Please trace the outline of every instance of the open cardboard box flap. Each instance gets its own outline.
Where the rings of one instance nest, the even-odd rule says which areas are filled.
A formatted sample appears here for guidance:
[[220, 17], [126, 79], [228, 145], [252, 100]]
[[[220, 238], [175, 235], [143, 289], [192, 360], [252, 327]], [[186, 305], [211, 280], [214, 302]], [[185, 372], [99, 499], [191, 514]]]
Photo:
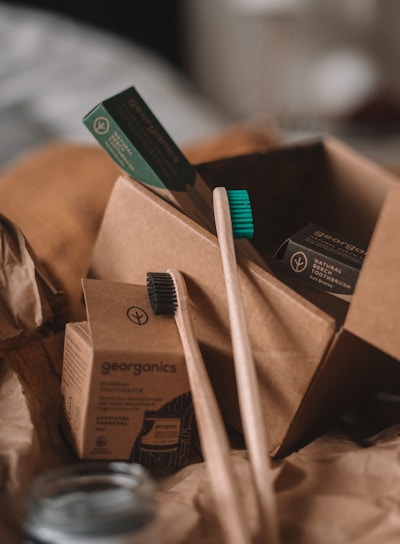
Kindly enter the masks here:
[[[310, 222], [321, 225], [365, 245], [369, 244], [386, 195], [398, 183], [394, 177], [334, 139], [329, 138], [321, 141], [289, 146], [266, 152], [215, 161], [197, 166], [198, 170], [210, 187], [247, 188], [252, 202], [255, 228], [254, 244], [267, 263], [264, 269], [244, 257], [239, 258], [239, 272], [251, 342], [258, 373], [270, 449], [273, 455], [283, 455], [296, 448], [314, 435], [363, 391], [378, 383], [374, 376], [377, 367], [389, 359], [375, 330], [376, 349], [358, 337], [358, 316], [351, 313], [347, 322], [347, 304], [307, 287], [293, 285], [282, 276], [273, 255], [284, 239]], [[227, 304], [218, 241], [216, 237], [133, 179], [121, 176], [114, 186], [93, 252], [90, 273], [91, 277], [114, 281], [145, 283], [146, 272], [163, 271], [171, 267], [180, 269], [185, 275], [192, 304], [196, 330], [214, 386], [226, 420], [240, 430], [241, 424], [238, 409], [231, 350]], [[364, 380], [364, 365], [371, 367], [371, 380]], [[363, 312], [374, 313], [376, 307], [367, 307]], [[356, 292], [357, 307], [361, 293]]]
[[357, 283], [354, 299], [349, 309], [346, 321], [346, 328], [367, 342], [382, 350], [396, 359], [400, 361], [400, 343], [398, 334], [399, 328], [400, 288], [398, 278], [400, 266], [399, 221], [400, 199], [400, 187], [396, 187], [388, 193], [384, 203], [369, 246], [369, 250], [364, 262], [363, 271]]

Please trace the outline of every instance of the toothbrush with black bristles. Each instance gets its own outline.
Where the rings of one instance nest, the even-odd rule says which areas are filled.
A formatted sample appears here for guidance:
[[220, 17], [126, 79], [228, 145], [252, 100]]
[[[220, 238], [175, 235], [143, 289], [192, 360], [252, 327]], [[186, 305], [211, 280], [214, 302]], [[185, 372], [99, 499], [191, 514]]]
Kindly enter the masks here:
[[249, 338], [240, 286], [234, 238], [251, 238], [254, 232], [252, 210], [247, 190], [228, 190], [223, 187], [216, 187], [213, 191], [214, 216], [221, 255], [227, 295], [233, 355], [242, 425], [258, 504], [263, 542], [270, 544], [278, 544], [280, 540], [276, 504], [273, 486], [265, 424], [263, 417], [257, 375]]
[[198, 429], [203, 455], [206, 462], [215, 501], [221, 525], [227, 544], [250, 544], [252, 540], [241, 495], [237, 483], [231, 455], [230, 444], [219, 408], [205, 365], [193, 327], [189, 306], [189, 299], [185, 281], [181, 271], [169, 268], [166, 272], [147, 272], [147, 288], [151, 306], [154, 313], [161, 315], [169, 315], [174, 317], [179, 331], [184, 351]]

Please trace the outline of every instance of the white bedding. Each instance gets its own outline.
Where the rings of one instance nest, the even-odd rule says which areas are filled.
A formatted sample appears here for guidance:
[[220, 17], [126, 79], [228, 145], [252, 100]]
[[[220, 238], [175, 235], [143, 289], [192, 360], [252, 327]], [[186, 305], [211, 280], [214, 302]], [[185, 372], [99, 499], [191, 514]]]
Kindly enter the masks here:
[[134, 85], [166, 129], [179, 145], [189, 142], [221, 129], [229, 121], [222, 114], [214, 109], [196, 90], [188, 79], [159, 55], [133, 42], [74, 21], [64, 16], [52, 14], [36, 9], [0, 4], [0, 168], [33, 147], [55, 139], [94, 141], [82, 122], [82, 117], [100, 101], [130, 86]]

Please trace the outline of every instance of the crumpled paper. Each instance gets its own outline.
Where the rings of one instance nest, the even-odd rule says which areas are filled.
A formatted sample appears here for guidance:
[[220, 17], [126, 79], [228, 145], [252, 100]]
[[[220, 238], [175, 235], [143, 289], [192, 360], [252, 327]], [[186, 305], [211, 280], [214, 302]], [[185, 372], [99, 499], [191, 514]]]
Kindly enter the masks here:
[[0, 542], [6, 544], [23, 544], [22, 526], [26, 512], [28, 492], [34, 477], [47, 468], [71, 461], [63, 440], [58, 430], [58, 423], [61, 397], [60, 384], [63, 340], [63, 333], [58, 333], [43, 339], [39, 336], [19, 347], [8, 351], [3, 357], [0, 367], [0, 423], [1, 427], [0, 442]]
[[55, 300], [60, 293], [48, 278], [36, 259], [31, 247], [20, 229], [2, 214], [0, 214], [0, 353], [5, 349], [15, 345], [17, 341], [30, 337], [45, 327], [53, 318], [53, 305]]

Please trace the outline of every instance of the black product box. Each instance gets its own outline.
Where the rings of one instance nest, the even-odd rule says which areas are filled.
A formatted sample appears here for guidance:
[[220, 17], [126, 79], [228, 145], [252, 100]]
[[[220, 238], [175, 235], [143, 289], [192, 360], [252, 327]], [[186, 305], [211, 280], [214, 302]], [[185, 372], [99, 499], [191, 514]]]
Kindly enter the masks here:
[[318, 289], [340, 296], [352, 296], [367, 249], [339, 234], [311, 223], [304, 228], [288, 238], [277, 251], [276, 257], [281, 259], [281, 268], [286, 272], [295, 276]]

